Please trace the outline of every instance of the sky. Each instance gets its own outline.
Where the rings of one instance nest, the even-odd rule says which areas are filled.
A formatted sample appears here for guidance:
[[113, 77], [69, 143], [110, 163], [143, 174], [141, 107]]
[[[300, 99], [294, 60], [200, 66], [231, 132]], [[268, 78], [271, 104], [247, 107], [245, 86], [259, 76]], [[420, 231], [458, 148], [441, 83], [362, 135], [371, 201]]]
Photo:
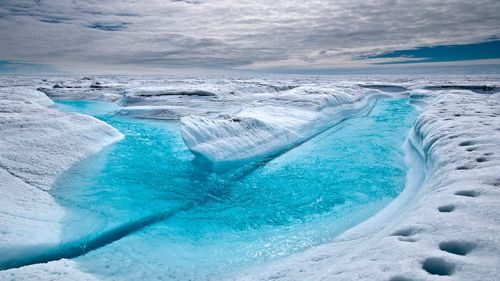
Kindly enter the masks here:
[[0, 73], [88, 73], [100, 74], [199, 73], [250, 72], [292, 73], [333, 73], [337, 71], [375, 71], [387, 69], [418, 69], [438, 67], [472, 66], [476, 69], [500, 69], [500, 1], [496, 0], [422, 0], [418, 1], [378, 0], [322, 0], [146, 0], [0, 0]]

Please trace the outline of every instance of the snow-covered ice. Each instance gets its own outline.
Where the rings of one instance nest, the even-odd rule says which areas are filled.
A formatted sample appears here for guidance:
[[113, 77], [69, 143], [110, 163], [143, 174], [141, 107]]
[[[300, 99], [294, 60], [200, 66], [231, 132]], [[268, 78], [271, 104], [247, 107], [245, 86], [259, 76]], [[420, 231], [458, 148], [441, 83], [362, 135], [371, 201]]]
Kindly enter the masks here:
[[[52, 102], [47, 96], [56, 99], [95, 99], [116, 102], [120, 107], [117, 114], [140, 118], [181, 120], [183, 136], [188, 147], [195, 153], [214, 163], [237, 162], [271, 154], [300, 143], [356, 112], [369, 109], [370, 98], [382, 94], [406, 97], [422, 111], [416, 121], [408, 142], [407, 156], [410, 169], [406, 188], [395, 201], [376, 215], [339, 236], [330, 243], [231, 275], [228, 279], [265, 280], [496, 280], [500, 272], [500, 115], [500, 79], [495, 76], [462, 76], [408, 77], [404, 76], [290, 77], [219, 79], [139, 77], [111, 77], [70, 78], [62, 76], [43, 79], [39, 77], [4, 77], [0, 79], [0, 238], [1, 262], [21, 255], [32, 248], [58, 244], [58, 231], [64, 211], [47, 192], [55, 178], [77, 161], [122, 137], [118, 131], [94, 118], [78, 114], [59, 112], [51, 107]], [[85, 280], [100, 279], [79, 270], [76, 261], [63, 260], [0, 271], [1, 280]]]
[[107, 145], [122, 138], [122, 134], [110, 126], [92, 117], [70, 113], [63, 113], [48, 107], [53, 103], [44, 94], [35, 90], [20, 87], [18, 88], [0, 88], [0, 191], [2, 195], [0, 199], [0, 263], [12, 258], [21, 256], [35, 247], [58, 243], [58, 235], [59, 223], [64, 215], [64, 211], [47, 192], [57, 175], [69, 168], [72, 164]]
[[196, 116], [189, 116], [181, 118], [181, 133], [188, 148], [196, 155], [214, 165], [223, 165], [229, 163], [234, 163], [268, 155], [286, 148], [292, 147], [339, 122], [351, 114], [361, 111], [369, 106], [370, 93], [361, 91], [355, 88], [343, 88], [331, 89], [308, 86], [302, 86], [290, 90], [278, 93], [267, 98], [256, 101], [249, 106], [233, 114], [225, 114], [215, 118], [211, 118]]
[[[412, 140], [415, 150], [422, 153], [426, 176], [424, 184], [416, 190], [407, 186], [405, 191], [390, 205], [380, 213], [343, 234], [332, 242], [252, 270], [242, 275], [238, 275], [236, 279], [249, 280], [444, 280], [442, 276], [450, 276], [445, 280], [496, 280], [500, 270], [500, 192], [500, 153], [500, 94], [480, 95], [465, 91], [441, 92], [416, 120]], [[418, 160], [412, 158], [409, 165], [418, 165]], [[408, 178], [411, 186], [416, 178]]]

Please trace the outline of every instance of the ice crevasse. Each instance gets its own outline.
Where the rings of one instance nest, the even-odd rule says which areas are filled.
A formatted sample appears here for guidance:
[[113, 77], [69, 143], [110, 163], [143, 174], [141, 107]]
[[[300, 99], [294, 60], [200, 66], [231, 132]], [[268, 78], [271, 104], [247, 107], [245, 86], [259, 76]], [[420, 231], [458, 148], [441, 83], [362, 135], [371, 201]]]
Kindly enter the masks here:
[[363, 90], [357, 87], [347, 87], [325, 88], [317, 86], [302, 86], [291, 90], [278, 93], [254, 102], [234, 114], [223, 114], [215, 118], [210, 118], [199, 116], [188, 116], [181, 118], [181, 134], [188, 148], [200, 160], [214, 167], [223, 167], [257, 159], [288, 149], [312, 137], [322, 131], [334, 125], [353, 114], [368, 110], [374, 102], [377, 90]]

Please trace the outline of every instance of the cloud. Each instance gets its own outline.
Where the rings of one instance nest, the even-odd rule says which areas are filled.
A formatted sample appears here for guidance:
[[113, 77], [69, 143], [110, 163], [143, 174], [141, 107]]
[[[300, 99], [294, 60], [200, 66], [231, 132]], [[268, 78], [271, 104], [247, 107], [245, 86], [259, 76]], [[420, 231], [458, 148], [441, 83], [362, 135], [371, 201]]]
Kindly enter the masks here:
[[171, 0], [171, 2], [183, 2], [189, 4], [201, 4], [205, 2], [206, 1], [200, 0]]
[[118, 31], [126, 29], [129, 23], [117, 22], [119, 23], [107, 23], [97, 22], [93, 22], [93, 23], [86, 25], [86, 27], [103, 30], [104, 31]]
[[423, 1], [372, 0], [362, 1], [349, 0], [328, 1], [312, 0], [308, 1], [296, 0], [182, 0], [162, 1], [104, 0], [100, 1], [46, 0], [1, 0], [0, 5], [0, 59], [30, 61], [78, 69], [80, 64], [104, 65], [118, 69], [124, 65], [147, 67], [194, 67], [256, 69], [273, 67], [280, 68], [306, 68], [353, 66], [370, 63], [379, 54], [428, 46], [476, 43], [500, 34], [500, 2], [496, 0], [479, 0], [474, 2], [461, 0]]

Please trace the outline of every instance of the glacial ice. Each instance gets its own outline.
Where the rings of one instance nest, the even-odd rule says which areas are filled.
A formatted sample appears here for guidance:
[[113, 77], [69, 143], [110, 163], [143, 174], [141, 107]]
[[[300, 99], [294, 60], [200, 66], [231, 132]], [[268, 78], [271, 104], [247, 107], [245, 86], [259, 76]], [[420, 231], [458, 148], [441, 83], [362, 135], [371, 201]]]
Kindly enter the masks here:
[[[416, 121], [412, 138], [412, 150], [421, 152], [423, 163], [413, 159], [412, 165], [425, 167], [426, 177], [422, 186], [412, 190], [407, 188], [393, 203], [374, 217], [344, 233], [334, 241], [230, 277], [230, 279], [259, 280], [363, 280], [495, 280], [499, 274], [500, 230], [500, 197], [498, 172], [500, 168], [500, 95], [496, 92], [500, 84], [498, 76], [443, 76], [429, 77], [384, 76], [334, 77], [292, 77], [220, 79], [177, 79], [173, 78], [104, 76], [85, 79], [64, 77], [0, 77], [0, 243], [0, 252], [18, 256], [38, 245], [57, 245], [60, 237], [58, 231], [64, 211], [46, 191], [56, 176], [80, 159], [121, 137], [120, 133], [97, 119], [77, 114], [62, 113], [50, 108], [51, 100], [35, 89], [39, 88], [55, 99], [94, 99], [114, 101], [121, 106], [119, 113], [133, 117], [160, 119], [181, 119], [188, 146], [214, 161], [230, 161], [263, 155], [284, 146], [299, 143], [344, 117], [340, 109], [368, 108], [365, 93], [385, 92], [391, 95], [406, 96], [423, 111]], [[97, 277], [84, 273], [72, 260], [63, 260], [0, 271], [0, 279], [52, 280], [56, 279], [89, 280]], [[211, 92], [214, 96], [150, 95], [131, 100], [124, 98], [130, 89], [145, 87], [150, 85], [180, 89], [196, 89]], [[244, 148], [236, 147], [231, 142], [232, 135]], [[309, 89], [310, 98], [302, 99], [305, 89]], [[338, 94], [345, 95], [341, 102], [334, 99]], [[273, 141], [264, 144], [258, 140], [267, 138]], [[435, 275], [437, 271], [452, 276], [446, 277]], [[90, 88], [97, 81], [102, 87]]]
[[32, 247], [38, 247], [42, 245], [57, 244], [59, 240], [59, 224], [64, 215], [64, 211], [47, 192], [57, 175], [69, 168], [72, 164], [105, 146], [122, 138], [121, 134], [110, 126], [94, 118], [78, 114], [60, 112], [54, 109], [48, 108], [52, 103], [43, 93], [23, 87], [11, 87], [9, 88], [0, 88], [0, 193], [0, 253], [0, 262], [16, 256], [21, 256]]
[[[231, 277], [240, 280], [333, 280], [365, 280], [442, 280], [443, 275], [452, 280], [497, 280], [500, 261], [500, 222], [500, 197], [498, 172], [500, 168], [500, 94], [478, 94], [465, 90], [442, 91], [427, 105], [415, 122], [412, 140], [413, 150], [421, 152], [425, 169], [425, 182], [415, 190], [408, 186], [396, 200], [375, 216], [348, 231], [329, 243], [266, 265], [255, 267]], [[418, 160], [412, 159], [410, 165], [418, 165]], [[415, 180], [410, 177], [409, 182]]]

